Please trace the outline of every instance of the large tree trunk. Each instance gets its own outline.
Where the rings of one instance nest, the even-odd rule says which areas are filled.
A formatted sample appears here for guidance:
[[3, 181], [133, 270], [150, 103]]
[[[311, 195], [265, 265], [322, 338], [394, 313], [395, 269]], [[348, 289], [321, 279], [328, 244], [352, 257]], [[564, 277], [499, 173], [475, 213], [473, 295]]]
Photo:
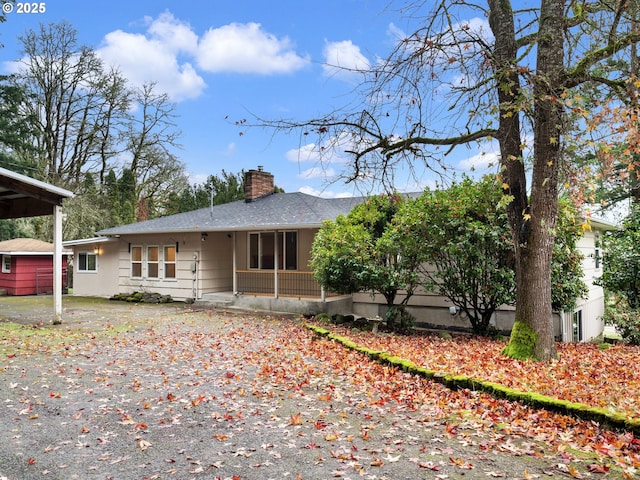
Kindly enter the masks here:
[[563, 43], [562, 32], [563, 0], [542, 0], [537, 65], [537, 82], [534, 89], [534, 164], [532, 178], [531, 201], [527, 197], [526, 174], [523, 160], [519, 115], [524, 100], [516, 69], [517, 47], [515, 39], [514, 22], [510, 2], [503, 0], [488, 0], [490, 11], [489, 21], [495, 37], [494, 65], [498, 81], [498, 96], [501, 110], [499, 132], [503, 176], [506, 193], [512, 196], [508, 211], [514, 245], [516, 276], [516, 311], [514, 328], [505, 354], [517, 358], [534, 358], [544, 361], [555, 358], [551, 294], [551, 263], [554, 240], [553, 230], [556, 223], [558, 167], [562, 111], [556, 90], [561, 83], [560, 79], [563, 69]]
[[558, 187], [559, 164], [561, 160], [561, 139], [563, 132], [562, 82], [564, 73], [564, 0], [544, 0], [541, 6], [537, 63], [537, 78], [534, 89], [534, 161], [531, 196], [531, 236], [530, 268], [539, 269], [542, 278], [536, 279], [539, 284], [533, 284], [534, 278], [527, 279], [528, 272], [524, 272], [524, 281], [541, 289], [531, 306], [539, 315], [532, 325], [538, 335], [534, 351], [534, 357], [543, 360], [548, 360], [556, 357], [553, 330], [551, 299], [551, 265], [558, 208]]

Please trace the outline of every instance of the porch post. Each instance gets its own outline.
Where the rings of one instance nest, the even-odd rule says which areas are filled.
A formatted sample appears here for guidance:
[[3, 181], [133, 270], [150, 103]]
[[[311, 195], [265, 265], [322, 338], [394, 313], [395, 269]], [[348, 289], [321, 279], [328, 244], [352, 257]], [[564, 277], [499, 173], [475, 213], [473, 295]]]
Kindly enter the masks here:
[[58, 205], [54, 205], [53, 210], [54, 229], [53, 236], [54, 241], [53, 262], [53, 287], [54, 307], [53, 324], [60, 324], [62, 321], [62, 207]]
[[276, 229], [274, 236], [274, 276], [274, 298], [278, 298], [278, 279], [279, 257], [279, 233]]
[[232, 279], [233, 283], [233, 292], [235, 295], [238, 291], [237, 280], [237, 261], [236, 238], [236, 232], [234, 231], [232, 235], [232, 243], [233, 241], [232, 249], [233, 275]]

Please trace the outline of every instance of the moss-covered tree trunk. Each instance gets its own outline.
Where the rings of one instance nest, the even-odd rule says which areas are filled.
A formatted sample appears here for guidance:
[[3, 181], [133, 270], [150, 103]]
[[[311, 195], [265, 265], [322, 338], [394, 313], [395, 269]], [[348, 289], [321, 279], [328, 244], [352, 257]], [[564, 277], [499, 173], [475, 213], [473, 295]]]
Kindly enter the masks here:
[[562, 131], [561, 109], [558, 90], [564, 66], [562, 21], [564, 14], [562, 0], [543, 0], [541, 4], [539, 37], [534, 92], [534, 152], [531, 193], [531, 204], [528, 197], [519, 116], [525, 101], [516, 70], [517, 49], [512, 8], [509, 0], [489, 0], [490, 15], [489, 21], [496, 40], [493, 59], [497, 77], [500, 112], [499, 138], [505, 191], [513, 198], [507, 208], [514, 243], [516, 264], [516, 323], [505, 353], [511, 357], [526, 358], [530, 357], [545, 361], [556, 357], [553, 330], [551, 292], [551, 261], [554, 241], [553, 230], [555, 226], [558, 204], [557, 191], [559, 150]]

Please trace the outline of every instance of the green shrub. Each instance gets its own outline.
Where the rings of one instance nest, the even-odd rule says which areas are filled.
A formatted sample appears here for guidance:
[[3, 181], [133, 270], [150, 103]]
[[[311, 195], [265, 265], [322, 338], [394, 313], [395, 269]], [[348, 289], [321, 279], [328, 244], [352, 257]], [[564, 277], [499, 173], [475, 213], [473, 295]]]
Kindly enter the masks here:
[[319, 322], [331, 322], [331, 318], [327, 313], [323, 312], [319, 314], [318, 313], [315, 317], [315, 320]]
[[633, 345], [640, 345], [640, 312], [633, 310], [628, 310], [618, 306], [617, 307], [608, 309], [604, 314], [603, 319], [606, 324], [615, 326], [616, 330], [621, 336], [624, 341]]
[[405, 333], [412, 331], [415, 325], [415, 318], [405, 309], [403, 305], [394, 305], [387, 310], [385, 317], [386, 325], [390, 330]]

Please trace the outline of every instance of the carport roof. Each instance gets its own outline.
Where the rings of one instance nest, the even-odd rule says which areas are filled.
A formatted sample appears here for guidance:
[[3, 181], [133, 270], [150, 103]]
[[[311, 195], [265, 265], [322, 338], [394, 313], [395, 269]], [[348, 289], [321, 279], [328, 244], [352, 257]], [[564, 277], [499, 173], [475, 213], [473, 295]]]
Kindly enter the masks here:
[[242, 231], [278, 229], [318, 228], [326, 220], [334, 220], [340, 214], [347, 215], [354, 206], [364, 201], [366, 197], [353, 197], [328, 199], [297, 192], [273, 194], [248, 202], [242, 200], [169, 216], [107, 229], [96, 232], [100, 235], [111, 236], [132, 234], [227, 231]]
[[55, 205], [61, 206], [63, 199], [73, 197], [73, 193], [69, 191], [0, 167], [0, 219], [4, 219], [51, 215]]

